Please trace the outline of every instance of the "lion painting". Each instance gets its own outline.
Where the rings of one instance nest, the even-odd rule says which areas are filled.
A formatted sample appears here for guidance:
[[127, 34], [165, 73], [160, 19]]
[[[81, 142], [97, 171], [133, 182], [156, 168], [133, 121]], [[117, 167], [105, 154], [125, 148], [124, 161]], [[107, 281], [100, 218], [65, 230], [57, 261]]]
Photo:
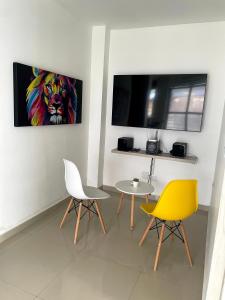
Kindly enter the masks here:
[[38, 68], [32, 67], [32, 78], [31, 76], [25, 92], [26, 108], [28, 122], [33, 126], [48, 125], [71, 124], [79, 123], [78, 109], [78, 98], [76, 86], [76, 80], [69, 77], [54, 73], [50, 72]]

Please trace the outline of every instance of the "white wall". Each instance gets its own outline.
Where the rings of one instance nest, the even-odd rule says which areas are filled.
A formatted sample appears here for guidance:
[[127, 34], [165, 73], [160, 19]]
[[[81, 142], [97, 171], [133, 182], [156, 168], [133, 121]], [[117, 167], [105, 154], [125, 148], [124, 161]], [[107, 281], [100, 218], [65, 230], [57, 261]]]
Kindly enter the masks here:
[[[0, 29], [0, 39], [1, 43], [0, 52], [0, 101], [2, 109], [0, 111], [0, 135], [1, 139], [0, 148], [0, 224], [2, 233], [28, 219], [66, 197], [66, 192], [64, 184], [64, 172], [62, 158], [65, 157], [76, 162], [85, 181], [86, 180], [87, 168], [88, 122], [88, 116], [90, 61], [91, 29], [83, 24], [71, 20], [66, 14], [63, 18], [64, 11], [55, 6], [54, 1], [35, 2], [35, 6], [29, 6], [30, 1], [14, 1], [5, 11], [1, 10]], [[72, 125], [14, 128], [13, 123], [13, 61], [40, 67], [74, 77], [83, 80], [83, 98], [82, 125]], [[43, 9], [39, 4], [45, 5]]]
[[104, 74], [103, 78], [102, 95], [103, 100], [101, 109], [102, 113], [101, 120], [101, 129], [100, 142], [99, 163], [98, 170], [99, 170], [98, 174], [99, 186], [103, 186], [103, 179], [104, 159], [105, 145], [106, 125], [106, 119], [107, 101], [103, 101], [107, 98], [108, 79], [108, 75], [109, 55], [110, 33], [110, 28], [106, 29], [105, 38], [105, 56], [104, 61], [105, 59], [104, 66]]
[[110, 153], [117, 145], [117, 138], [123, 136], [133, 136], [135, 140], [135, 147], [145, 148], [147, 138], [152, 131], [144, 129], [111, 126], [113, 74], [150, 74], [179, 73], [208, 73], [208, 87], [203, 128], [202, 133], [196, 133], [172, 131], [161, 131], [160, 136], [163, 143], [163, 150], [170, 150], [174, 141], [186, 141], [189, 145], [189, 152], [199, 157], [199, 162], [195, 165], [176, 162], [157, 160], [155, 168], [155, 193], [159, 194], [165, 184], [173, 178], [197, 178], [199, 182], [200, 203], [206, 205], [210, 204], [211, 193], [219, 136], [225, 92], [224, 80], [225, 76], [225, 22], [209, 23], [146, 28], [123, 30], [112, 30], [111, 34], [109, 58], [108, 86], [105, 147], [104, 166], [104, 185], [113, 185], [119, 180], [142, 176], [143, 172], [149, 170], [150, 159], [134, 157]]
[[100, 144], [102, 112], [103, 79], [104, 69], [105, 45], [105, 26], [94, 26], [92, 30], [92, 36], [91, 59], [91, 66], [90, 99], [89, 110], [90, 108], [89, 125], [88, 148], [88, 159], [87, 182], [88, 185], [98, 187], [99, 185], [99, 173], [100, 151]]
[[225, 184], [225, 108], [224, 110], [223, 119], [222, 124], [219, 144], [217, 157], [216, 168], [213, 187], [212, 196], [212, 200], [208, 218], [207, 237], [206, 248], [205, 263], [204, 276], [203, 295], [203, 299], [211, 300], [212, 299], [216, 300], [220, 298], [220, 291], [221, 291], [225, 268], [225, 258], [224, 254], [225, 248]]

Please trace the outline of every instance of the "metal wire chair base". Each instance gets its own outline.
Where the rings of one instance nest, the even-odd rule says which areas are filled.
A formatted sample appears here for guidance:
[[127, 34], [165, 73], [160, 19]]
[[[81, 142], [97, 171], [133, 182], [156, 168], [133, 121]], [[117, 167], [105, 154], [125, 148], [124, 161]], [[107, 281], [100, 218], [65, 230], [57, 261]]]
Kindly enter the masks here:
[[184, 242], [184, 240], [179, 228], [179, 227], [182, 223], [181, 219], [179, 222], [173, 221], [171, 222], [175, 225], [172, 226], [168, 225], [165, 220], [160, 220], [162, 219], [155, 218], [155, 225], [150, 228], [150, 232], [152, 230], [156, 230], [157, 232], [158, 240], [159, 238], [159, 228], [163, 227], [162, 226], [162, 223], [164, 223], [166, 227], [170, 232], [169, 233], [162, 241], [162, 243], [167, 240], [170, 236], [174, 235], [182, 241], [183, 244]]
[[79, 207], [80, 203], [82, 203], [82, 207], [86, 208], [86, 209], [82, 215], [81, 215], [80, 219], [81, 219], [85, 216], [87, 212], [91, 212], [99, 217], [95, 207], [94, 205], [95, 201], [94, 200], [85, 200], [88, 201], [88, 202], [87, 206], [84, 201], [86, 201], [84, 200], [80, 200], [73, 198], [73, 206], [68, 212], [68, 214], [72, 211], [74, 210], [77, 217], [78, 213], [77, 208]]

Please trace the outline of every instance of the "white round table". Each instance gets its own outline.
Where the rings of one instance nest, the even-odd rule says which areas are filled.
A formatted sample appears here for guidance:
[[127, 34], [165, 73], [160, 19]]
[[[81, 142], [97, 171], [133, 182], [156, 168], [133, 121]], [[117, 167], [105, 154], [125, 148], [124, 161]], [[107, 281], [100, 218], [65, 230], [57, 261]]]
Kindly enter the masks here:
[[115, 184], [115, 188], [119, 191], [121, 192], [120, 200], [119, 203], [117, 211], [117, 214], [119, 214], [121, 209], [122, 203], [124, 200], [124, 194], [132, 195], [131, 196], [131, 203], [130, 222], [130, 229], [133, 230], [134, 228], [134, 210], [135, 196], [145, 196], [146, 202], [147, 204], [148, 202], [148, 196], [154, 191], [154, 187], [151, 184], [143, 182], [139, 182], [138, 186], [136, 187], [133, 186], [132, 181], [133, 180], [126, 180], [124, 181], [120, 181]]

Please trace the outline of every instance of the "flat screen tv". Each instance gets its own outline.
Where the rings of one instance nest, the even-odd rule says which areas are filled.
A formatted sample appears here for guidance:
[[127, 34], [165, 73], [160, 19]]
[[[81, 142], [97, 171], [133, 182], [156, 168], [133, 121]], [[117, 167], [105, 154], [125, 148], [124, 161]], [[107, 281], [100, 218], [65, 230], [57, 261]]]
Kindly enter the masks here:
[[204, 108], [207, 79], [207, 74], [175, 74], [170, 75], [114, 75], [113, 96], [112, 121], [111, 125], [160, 129], [188, 131], [192, 131], [197, 132], [201, 131]]

